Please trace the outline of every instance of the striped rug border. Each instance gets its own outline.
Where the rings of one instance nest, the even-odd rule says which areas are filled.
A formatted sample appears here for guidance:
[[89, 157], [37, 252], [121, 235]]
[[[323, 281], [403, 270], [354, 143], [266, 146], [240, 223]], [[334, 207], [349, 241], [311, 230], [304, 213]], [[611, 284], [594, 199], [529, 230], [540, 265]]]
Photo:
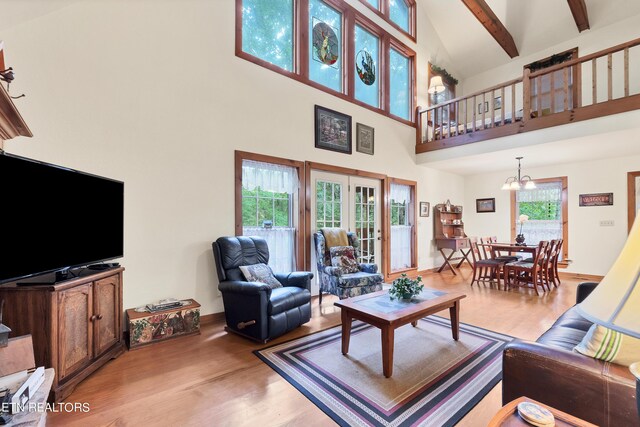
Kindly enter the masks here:
[[[489, 342], [482, 346], [482, 350], [471, 354], [449, 371], [443, 373], [433, 382], [411, 395], [409, 401], [402, 401], [402, 408], [394, 409], [387, 414], [383, 409], [362, 400], [358, 400], [366, 410], [344, 403], [342, 405], [357, 416], [358, 420], [366, 425], [416, 425], [428, 418], [442, 404], [449, 400], [452, 393], [464, 387], [478, 375], [487, 375], [487, 371], [495, 367], [502, 355], [502, 349], [513, 337], [473, 325], [461, 323], [459, 331], [481, 337]], [[317, 342], [312, 340], [314, 335], [324, 333], [328, 335], [318, 339], [329, 343], [342, 335], [339, 325], [276, 344], [271, 345], [252, 352], [261, 360], [273, 369], [339, 425], [344, 426], [352, 425], [316, 396], [314, 392], [294, 378], [261, 352], [279, 347], [283, 349], [271, 353], [281, 358], [280, 362], [289, 365], [316, 387], [327, 391], [327, 395], [334, 396], [334, 390], [328, 390], [318, 379], [318, 371], [314, 372], [314, 368], [293, 363], [283, 358], [281, 354], [306, 351], [304, 347]], [[484, 397], [502, 378], [501, 365], [499, 371], [485, 383], [482, 388], [474, 392], [456, 412], [448, 415], [442, 426], [453, 426], [481, 401]], [[436, 390], [448, 381], [452, 381], [452, 375], [460, 371], [463, 364], [474, 363], [478, 358], [482, 358], [478, 365], [464, 374], [461, 379], [453, 381], [448, 387], [438, 393], [438, 400], [432, 398], [430, 402], [439, 402], [425, 414], [415, 408], [430, 390]], [[450, 319], [432, 315], [420, 320], [450, 328]], [[363, 322], [353, 321], [352, 333], [362, 332], [374, 327]], [[343, 388], [342, 383], [338, 381], [331, 384], [337, 388]], [[300, 340], [300, 345], [293, 347], [289, 344]], [[402, 422], [398, 424], [398, 418], [404, 418]], [[404, 416], [406, 412], [410, 412], [408, 416]]]

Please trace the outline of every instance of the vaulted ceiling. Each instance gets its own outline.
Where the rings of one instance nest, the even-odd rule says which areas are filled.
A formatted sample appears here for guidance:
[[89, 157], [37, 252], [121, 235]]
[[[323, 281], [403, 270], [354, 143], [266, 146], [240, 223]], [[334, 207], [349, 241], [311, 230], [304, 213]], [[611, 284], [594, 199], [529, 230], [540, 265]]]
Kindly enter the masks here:
[[[511, 35], [520, 56], [526, 56], [579, 36], [578, 24], [572, 13], [571, 2], [579, 13], [581, 1], [568, 0], [418, 0], [420, 6], [425, 12], [444, 44], [453, 62], [453, 67], [462, 79], [504, 64], [512, 60], [497, 41], [468, 7], [468, 3], [485, 3]], [[583, 0], [586, 8], [591, 31], [613, 24], [640, 13], [640, 0]]]

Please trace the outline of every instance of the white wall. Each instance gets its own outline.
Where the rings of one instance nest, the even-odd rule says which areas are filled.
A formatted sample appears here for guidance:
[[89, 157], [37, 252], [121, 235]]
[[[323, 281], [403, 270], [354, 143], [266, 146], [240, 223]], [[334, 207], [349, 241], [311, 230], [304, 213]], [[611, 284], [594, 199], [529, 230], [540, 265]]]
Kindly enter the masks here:
[[[622, 248], [627, 236], [627, 172], [640, 170], [640, 155], [626, 157], [534, 168], [526, 168], [523, 172], [537, 179], [562, 176], [568, 176], [569, 258], [574, 262], [565, 270], [586, 274], [605, 275]], [[514, 173], [500, 172], [465, 177], [465, 228], [470, 236], [480, 236], [497, 235], [499, 241], [510, 241], [510, 192], [500, 190], [505, 179]], [[578, 207], [578, 194], [614, 192], [614, 205], [601, 207]], [[492, 198], [496, 198], [496, 213], [475, 213], [475, 200], [479, 198]], [[601, 220], [613, 220], [616, 225], [603, 227], [599, 226]], [[526, 223], [523, 232], [526, 238]]]
[[[462, 203], [464, 197], [462, 177], [415, 165], [415, 129], [324, 93], [234, 56], [235, 4], [230, 0], [155, 0], [117, 1], [87, 0], [3, 30], [7, 62], [18, 74], [11, 93], [25, 93], [28, 97], [15, 101], [35, 136], [7, 142], [6, 151], [126, 181], [124, 306], [131, 307], [166, 297], [194, 297], [203, 305], [202, 314], [223, 311], [222, 302], [216, 293], [217, 281], [210, 245], [217, 237], [234, 233], [234, 186], [233, 153], [235, 149], [384, 173], [395, 177], [418, 180], [419, 201]], [[313, 148], [313, 108], [315, 103], [353, 116], [353, 123], [360, 122], [376, 127], [375, 157], [356, 152], [350, 156]], [[426, 18], [426, 12], [420, 9], [418, 38], [426, 43], [418, 49], [420, 100], [425, 100], [427, 60], [437, 57], [439, 64], [450, 67], [446, 53]], [[420, 270], [440, 264], [431, 243], [433, 229], [431, 217], [418, 220], [419, 264]], [[373, 18], [373, 14], [353, 0], [349, 1]]]

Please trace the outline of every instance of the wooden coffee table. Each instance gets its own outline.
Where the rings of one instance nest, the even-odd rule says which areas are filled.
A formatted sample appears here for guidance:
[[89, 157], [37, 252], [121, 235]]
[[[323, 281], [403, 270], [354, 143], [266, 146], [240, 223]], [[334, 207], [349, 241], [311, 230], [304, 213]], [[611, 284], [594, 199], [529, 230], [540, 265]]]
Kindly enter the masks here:
[[415, 297], [409, 302], [390, 299], [388, 291], [385, 290], [343, 300], [333, 303], [341, 309], [342, 331], [342, 354], [348, 354], [352, 320], [357, 319], [381, 329], [383, 373], [385, 377], [392, 377], [393, 370], [394, 332], [396, 328], [410, 323], [415, 327], [419, 319], [448, 308], [450, 312], [453, 339], [457, 341], [459, 336], [459, 320], [460, 300], [467, 296], [461, 292], [451, 293], [426, 288], [421, 294]]
[[537, 404], [549, 410], [554, 415], [556, 427], [598, 427], [593, 424], [568, 414], [529, 398], [525, 397], [521, 397], [506, 404], [494, 417], [490, 422], [488, 427], [532, 427], [518, 415], [517, 407], [520, 402], [529, 402]]

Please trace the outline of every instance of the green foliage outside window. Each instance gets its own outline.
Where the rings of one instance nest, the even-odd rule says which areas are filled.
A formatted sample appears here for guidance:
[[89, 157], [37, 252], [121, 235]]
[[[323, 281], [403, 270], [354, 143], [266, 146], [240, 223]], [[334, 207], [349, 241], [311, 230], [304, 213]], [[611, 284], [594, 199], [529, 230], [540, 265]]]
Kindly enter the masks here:
[[243, 0], [242, 25], [242, 50], [252, 55], [289, 71], [293, 71], [293, 0]]
[[392, 200], [391, 203], [391, 226], [400, 225], [408, 225], [407, 218], [407, 206], [406, 202], [401, 203], [397, 203]]
[[242, 204], [243, 226], [248, 227], [262, 227], [265, 220], [272, 221], [273, 227], [287, 227], [291, 226], [290, 215], [290, 196], [286, 193], [279, 193], [264, 191], [258, 188], [252, 191], [243, 188], [242, 193]]
[[560, 220], [561, 214], [561, 201], [536, 201], [534, 202], [519, 202], [519, 214], [524, 214], [529, 216], [529, 220]]

